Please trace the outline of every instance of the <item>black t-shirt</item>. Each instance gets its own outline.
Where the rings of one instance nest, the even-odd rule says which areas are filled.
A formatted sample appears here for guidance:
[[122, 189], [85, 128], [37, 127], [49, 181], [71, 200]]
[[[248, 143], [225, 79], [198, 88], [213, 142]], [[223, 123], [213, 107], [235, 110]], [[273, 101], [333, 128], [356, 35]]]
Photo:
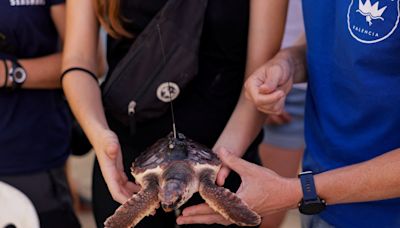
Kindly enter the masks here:
[[[175, 117], [178, 130], [187, 136], [208, 146], [212, 147], [224, 128], [238, 100], [243, 82], [246, 57], [249, 10], [249, 0], [210, 0], [207, 7], [200, 47], [199, 73], [174, 103]], [[110, 117], [108, 118], [111, 127], [119, 136], [123, 149], [130, 154], [140, 152], [150, 145], [156, 140], [163, 137], [171, 131], [171, 116], [169, 112], [162, 117], [143, 123], [139, 123], [135, 138], [130, 137], [128, 128], [124, 127]], [[123, 15], [129, 22], [124, 26], [133, 34], [138, 35], [152, 18], [165, 3], [165, 0], [154, 0], [150, 1], [140, 0], [131, 0], [127, 1], [121, 0], [121, 7]], [[111, 73], [116, 65], [127, 52], [134, 39], [114, 39], [108, 36], [107, 56]]]
[[[63, 165], [70, 152], [69, 146], [71, 129], [71, 118], [61, 90], [38, 90], [21, 89], [16, 91], [0, 91], [0, 174], [12, 174], [32, 172], [46, 170]], [[8, 1], [0, 1], [0, 58], [12, 56], [19, 59], [39, 57], [55, 53], [59, 50], [59, 39], [57, 31], [51, 17], [50, 8], [56, 4], [64, 4], [64, 0], [36, 0], [32, 1], [10, 0]], [[1, 87], [5, 82], [0, 82]]]

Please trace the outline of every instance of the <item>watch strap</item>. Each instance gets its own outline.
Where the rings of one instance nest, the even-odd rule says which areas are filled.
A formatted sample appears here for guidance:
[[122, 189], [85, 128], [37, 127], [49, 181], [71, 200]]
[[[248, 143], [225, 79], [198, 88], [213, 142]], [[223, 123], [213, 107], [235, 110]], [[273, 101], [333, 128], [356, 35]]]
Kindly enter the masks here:
[[[19, 89], [25, 81], [27, 76], [26, 73], [25, 69], [20, 65], [16, 59], [13, 59], [12, 62], [12, 73], [11, 71], [12, 79], [12, 88], [15, 89]], [[15, 76], [18, 74], [21, 74], [18, 76], [23, 76], [20, 78]]]
[[318, 195], [317, 195], [314, 181], [313, 174], [311, 171], [307, 171], [299, 174], [299, 176], [303, 193], [303, 200], [306, 201], [314, 200], [318, 199]]

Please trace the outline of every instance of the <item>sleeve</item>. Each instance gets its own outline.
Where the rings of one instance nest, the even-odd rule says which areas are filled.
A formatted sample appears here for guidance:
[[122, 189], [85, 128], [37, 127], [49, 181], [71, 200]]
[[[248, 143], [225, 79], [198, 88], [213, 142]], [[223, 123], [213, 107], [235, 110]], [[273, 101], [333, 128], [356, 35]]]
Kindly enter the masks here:
[[46, 3], [49, 7], [50, 7], [54, 5], [61, 4], [65, 4], [65, 0], [47, 0]]

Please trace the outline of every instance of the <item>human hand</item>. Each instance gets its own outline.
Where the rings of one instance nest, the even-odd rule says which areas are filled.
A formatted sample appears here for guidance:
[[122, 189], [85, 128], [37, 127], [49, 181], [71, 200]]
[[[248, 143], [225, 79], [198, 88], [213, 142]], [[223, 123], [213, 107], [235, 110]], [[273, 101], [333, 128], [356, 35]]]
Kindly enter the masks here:
[[110, 192], [114, 200], [122, 204], [123, 203], [132, 196], [132, 194], [137, 192], [140, 190], [140, 186], [134, 183], [129, 181], [124, 171], [122, 159], [122, 155], [119, 142], [117, 137], [113, 131], [109, 130], [104, 130], [100, 135], [98, 143], [94, 147], [100, 166], [103, 176]]
[[268, 115], [266, 119], [265, 124], [270, 125], [280, 125], [289, 123], [292, 119], [291, 115], [285, 111], [278, 115], [276, 115], [272, 114]]
[[[281, 177], [272, 171], [239, 158], [225, 150], [221, 149], [218, 153], [218, 155], [223, 162], [225, 164], [241, 176], [242, 182], [236, 194], [249, 205], [250, 208], [256, 212], [262, 217], [275, 212], [291, 208], [295, 208], [302, 195], [299, 181], [296, 179], [289, 179]], [[227, 221], [219, 214], [214, 211], [206, 204], [200, 204], [183, 209], [182, 215], [177, 218], [177, 224], [211, 224], [216, 223], [224, 225], [228, 225], [232, 222]]]
[[[229, 174], [231, 170], [229, 167], [223, 164], [222, 163], [220, 170], [218, 171], [216, 181], [217, 185], [222, 186], [224, 185], [225, 181]], [[221, 147], [214, 147], [213, 150], [218, 156], [220, 150], [225, 150], [225, 148]]]
[[[183, 209], [183, 217], [181, 216], [177, 218], [177, 223], [183, 222], [180, 224], [189, 224], [196, 223], [197, 220], [201, 221], [201, 223], [206, 224], [211, 224], [216, 223], [224, 225], [229, 225], [233, 223], [227, 220], [217, 213], [212, 209], [205, 203], [196, 205]], [[231, 170], [228, 166], [222, 164], [220, 170], [218, 171], [216, 181], [217, 185], [222, 186], [224, 185], [225, 181]], [[214, 147], [213, 150], [219, 157], [220, 151], [226, 151], [226, 149], [222, 147]], [[192, 218], [192, 215], [196, 217]], [[231, 156], [236, 156], [235, 154]], [[203, 220], [203, 216], [205, 216], [204, 218]]]
[[249, 76], [245, 83], [245, 96], [254, 103], [259, 111], [269, 114], [282, 114], [286, 97], [286, 96], [292, 87], [295, 68], [295, 64], [292, 59], [293, 57], [289, 49], [282, 50], [270, 60]]

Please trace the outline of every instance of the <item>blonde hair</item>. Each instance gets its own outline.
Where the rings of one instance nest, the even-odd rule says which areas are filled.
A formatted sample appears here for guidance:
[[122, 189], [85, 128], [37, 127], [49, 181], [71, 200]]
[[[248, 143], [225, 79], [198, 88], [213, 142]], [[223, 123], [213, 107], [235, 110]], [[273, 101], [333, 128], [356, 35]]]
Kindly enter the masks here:
[[124, 28], [122, 24], [123, 18], [120, 14], [120, 0], [95, 0], [95, 5], [96, 9], [95, 9], [97, 17], [101, 24], [107, 32], [110, 35], [115, 38], [127, 37], [129, 38], [134, 36]]

